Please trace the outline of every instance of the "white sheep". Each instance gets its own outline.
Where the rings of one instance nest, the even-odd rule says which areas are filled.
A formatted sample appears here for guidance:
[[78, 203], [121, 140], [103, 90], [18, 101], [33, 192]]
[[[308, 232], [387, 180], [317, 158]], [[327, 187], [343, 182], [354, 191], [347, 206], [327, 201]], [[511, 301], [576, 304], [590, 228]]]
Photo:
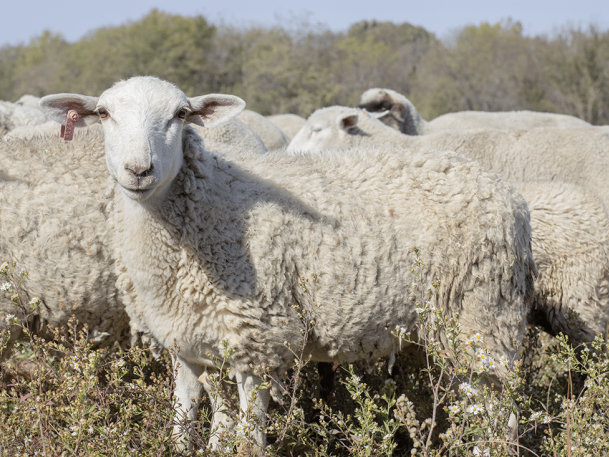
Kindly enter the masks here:
[[[229, 120], [243, 109], [245, 103], [237, 97], [217, 94], [188, 98], [172, 84], [150, 77], [137, 77], [117, 83], [98, 98], [69, 94], [45, 96], [39, 103], [49, 118], [61, 121], [70, 109], [78, 112], [80, 125], [101, 121], [104, 129], [107, 167], [117, 184], [114, 194], [114, 244], [120, 264], [119, 278], [129, 316], [141, 323], [165, 346], [179, 345], [176, 393], [181, 410], [193, 418], [200, 387], [199, 378], [211, 363], [208, 353], [222, 359], [225, 341], [236, 351], [228, 362], [238, 382], [241, 409], [251, 408], [263, 422], [269, 398], [268, 390], [261, 388], [250, 405], [255, 387], [262, 387], [261, 371], [283, 377], [295, 358], [289, 347], [298, 349], [305, 326], [296, 306], [315, 322], [305, 349], [315, 360], [345, 363], [389, 356], [398, 344], [391, 331], [398, 327], [415, 331], [416, 318], [412, 266], [415, 245], [427, 260], [426, 277], [442, 281], [434, 304], [452, 314], [459, 312], [464, 333], [484, 332], [486, 346], [494, 357], [513, 358], [525, 330], [535, 268], [530, 249], [530, 230], [526, 205], [521, 196], [475, 162], [457, 154], [384, 147], [330, 154], [326, 157], [236, 153], [229, 160], [205, 150], [201, 139], [185, 124], [193, 123], [210, 127]], [[258, 424], [252, 435], [261, 447], [266, 439]], [[300, 284], [305, 279], [315, 285], [306, 292]]]
[[8, 119], [8, 121], [4, 120], [5, 126], [0, 128], [9, 131], [16, 127], [28, 125], [37, 125], [48, 121], [40, 109], [27, 105], [23, 105], [15, 103], [0, 101], [0, 118]]
[[[533, 236], [533, 254], [540, 273], [536, 281], [535, 304], [535, 322], [543, 324], [553, 335], [561, 331], [575, 341], [591, 341], [597, 333], [607, 334], [606, 326], [609, 318], [609, 219], [604, 205], [592, 192], [571, 184], [547, 182], [528, 182], [517, 185], [529, 206]], [[572, 155], [581, 158], [573, 165], [593, 173], [595, 164], [602, 164], [600, 150], [609, 155], [609, 149], [598, 146], [596, 151], [583, 149], [585, 153], [575, 154], [583, 145], [602, 144], [609, 132], [602, 130], [600, 136], [593, 135], [590, 142], [583, 141], [584, 134], [575, 137], [580, 141], [565, 142], [570, 130], [564, 136], [560, 131], [516, 133], [496, 131], [455, 132], [419, 137], [404, 135], [384, 124], [366, 112], [355, 108], [331, 107], [316, 111], [286, 149], [288, 153], [323, 153], [324, 149], [366, 147], [383, 142], [401, 145], [452, 148], [476, 158], [503, 173], [506, 168], [496, 165], [503, 164], [510, 166], [507, 177], [524, 176], [524, 170], [518, 173], [518, 166], [531, 171], [547, 169], [548, 174], [528, 175], [530, 179], [545, 177], [548, 181], [557, 176], [565, 180], [579, 176], [575, 171], [559, 174], [554, 172], [557, 166], [566, 167], [570, 152], [560, 150], [568, 144], [572, 149]], [[569, 324], [568, 310], [577, 312], [583, 325], [581, 332]], [[529, 136], [538, 140], [524, 148], [523, 161], [516, 160], [517, 146], [525, 143]], [[546, 147], [541, 144], [543, 137], [553, 140]], [[535, 168], [533, 164], [536, 160], [535, 152], [542, 159]], [[517, 145], [504, 148], [509, 139]], [[594, 181], [589, 176], [587, 181], [582, 178], [581, 182], [589, 184]], [[597, 129], [585, 129], [586, 134], [592, 134]], [[601, 169], [595, 182], [601, 182]], [[584, 157], [591, 158], [586, 164]]]
[[[563, 332], [576, 344], [593, 341], [597, 333], [608, 338], [609, 310], [609, 215], [605, 206], [593, 193], [578, 186], [562, 183], [520, 183], [515, 187], [522, 193], [530, 209], [534, 259], [540, 273], [536, 279], [534, 305], [532, 322], [542, 326], [553, 335]], [[578, 313], [576, 319], [571, 312]]]
[[203, 139], [205, 147], [208, 150], [223, 153], [230, 153], [236, 151], [241, 152], [248, 151], [262, 154], [267, 152], [267, 149], [258, 135], [244, 123], [236, 118], [234, 118], [229, 121], [221, 125], [214, 128], [209, 128], [193, 125], [193, 127]]
[[[65, 325], [71, 316], [75, 315], [79, 322], [88, 324], [90, 341], [99, 345], [108, 345], [116, 341], [126, 345], [129, 341], [129, 321], [117, 288], [107, 220], [110, 215], [106, 193], [108, 177], [104, 170], [104, 146], [102, 134], [84, 136], [81, 132], [72, 143], [66, 143], [60, 138], [38, 141], [14, 140], [0, 143], [0, 254], [0, 263], [16, 261], [18, 269], [25, 268], [30, 274], [22, 285], [28, 299], [39, 298], [42, 302], [30, 316], [34, 331], [49, 337], [46, 326], [57, 327]], [[4, 318], [7, 314], [14, 314], [22, 320], [22, 313], [17, 310], [6, 293], [0, 295], [0, 327], [7, 324]], [[19, 336], [16, 326], [12, 333], [13, 339]]]
[[278, 114], [265, 117], [269, 120], [284, 132], [289, 141], [294, 137], [306, 122], [306, 119], [298, 115], [294, 114]]
[[256, 112], [249, 110], [243, 110], [237, 117], [240, 121], [244, 123], [256, 133], [269, 151], [284, 148], [289, 143], [289, 139], [283, 131], [267, 118]]
[[444, 114], [428, 122], [421, 117], [412, 103], [403, 95], [391, 89], [372, 88], [366, 91], [361, 95], [357, 106], [371, 112], [388, 112], [381, 120], [387, 125], [405, 134], [412, 135], [428, 134], [445, 130], [482, 128], [520, 130], [527, 130], [537, 128], [560, 127], [570, 127], [574, 128], [591, 127], [589, 123], [576, 117], [562, 114], [536, 112], [526, 110], [520, 111], [498, 112], [466, 111]]
[[512, 131], [483, 129], [458, 131], [452, 130], [426, 135], [413, 136], [405, 135], [385, 125], [369, 113], [358, 108], [338, 107], [329, 107], [318, 110], [311, 115], [306, 124], [286, 149], [290, 153], [297, 151], [322, 151], [328, 148], [363, 146], [381, 141], [412, 147], [425, 147], [462, 153], [478, 161], [485, 167], [501, 174], [503, 178], [513, 182], [564, 181], [584, 187], [594, 192], [609, 207], [609, 182], [605, 175], [605, 170], [609, 169], [609, 127], [566, 128], [536, 129], [525, 131]]
[[28, 106], [36, 109], [39, 110], [39, 106], [38, 103], [41, 97], [37, 97], [29, 94], [24, 94], [20, 99], [15, 102], [16, 104], [24, 106]]

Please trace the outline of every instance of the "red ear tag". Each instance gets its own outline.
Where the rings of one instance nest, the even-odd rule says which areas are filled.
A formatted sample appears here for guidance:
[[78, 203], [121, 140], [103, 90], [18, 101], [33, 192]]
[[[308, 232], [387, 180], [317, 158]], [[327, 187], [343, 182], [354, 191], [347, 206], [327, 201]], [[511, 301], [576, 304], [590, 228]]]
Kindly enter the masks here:
[[65, 125], [61, 125], [61, 127], [60, 138], [64, 138], [65, 130]]
[[65, 141], [71, 141], [73, 138], [74, 131], [77, 120], [78, 121], [79, 117], [78, 113], [74, 110], [69, 110], [66, 117], [65, 132], [63, 128], [62, 129], [63, 137]]

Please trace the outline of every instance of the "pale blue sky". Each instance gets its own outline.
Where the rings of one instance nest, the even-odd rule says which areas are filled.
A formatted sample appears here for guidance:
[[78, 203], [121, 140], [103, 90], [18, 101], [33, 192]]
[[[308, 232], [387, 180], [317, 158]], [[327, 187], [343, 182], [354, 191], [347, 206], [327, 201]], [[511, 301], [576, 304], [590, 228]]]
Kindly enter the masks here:
[[100, 27], [116, 25], [139, 19], [154, 7], [167, 12], [188, 16], [202, 13], [211, 23], [232, 23], [238, 26], [284, 24], [289, 27], [300, 18], [308, 18], [309, 22], [322, 23], [335, 31], [345, 30], [350, 25], [361, 20], [392, 21], [396, 23], [406, 22], [421, 26], [443, 38], [453, 30], [466, 25], [487, 22], [493, 23], [508, 17], [521, 22], [527, 35], [551, 34], [564, 25], [584, 26], [593, 23], [603, 29], [609, 28], [609, 0], [459, 0], [352, 0], [348, 2], [321, 0], [308, 0], [304, 2], [291, 2], [284, 0], [179, 0], [175, 1], [135, 0], [104, 0], [100, 1], [84, 0], [4, 0], [0, 9], [2, 17], [0, 21], [0, 45], [26, 43], [46, 29], [60, 33], [70, 41], [76, 41], [89, 32]]

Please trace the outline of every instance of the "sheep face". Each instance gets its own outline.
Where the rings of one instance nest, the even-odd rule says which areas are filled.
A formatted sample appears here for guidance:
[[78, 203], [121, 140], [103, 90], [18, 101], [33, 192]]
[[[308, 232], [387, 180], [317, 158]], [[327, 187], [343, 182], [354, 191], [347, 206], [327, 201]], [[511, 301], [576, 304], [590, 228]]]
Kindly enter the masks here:
[[351, 135], [357, 134], [358, 110], [352, 109], [346, 109], [337, 116], [335, 112], [331, 111], [327, 108], [316, 111], [309, 118], [306, 123], [292, 140], [286, 149], [288, 153], [305, 152], [318, 154], [329, 148], [343, 146], [348, 137]]
[[129, 198], [139, 201], [147, 200], [153, 196], [162, 195], [179, 171], [183, 163], [182, 144], [182, 131], [186, 124], [194, 123], [204, 127], [214, 127], [222, 124], [240, 113], [246, 105], [244, 101], [234, 96], [214, 94], [190, 98], [172, 84], [153, 77], [136, 77], [115, 84], [98, 98], [72, 94], [61, 94], [44, 97], [39, 104], [47, 116], [64, 124], [69, 109], [78, 112], [77, 128], [95, 122], [102, 122], [105, 139], [106, 162], [111, 175]]

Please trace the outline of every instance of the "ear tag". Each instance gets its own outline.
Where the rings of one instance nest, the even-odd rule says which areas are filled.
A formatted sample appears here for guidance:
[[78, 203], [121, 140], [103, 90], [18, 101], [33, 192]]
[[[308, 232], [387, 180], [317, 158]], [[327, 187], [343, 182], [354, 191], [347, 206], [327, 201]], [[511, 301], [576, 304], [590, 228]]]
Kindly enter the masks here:
[[74, 110], [69, 110], [66, 117], [65, 130], [63, 125], [62, 128], [62, 136], [65, 141], [72, 141], [76, 123], [78, 121], [79, 117], [78, 113]]
[[61, 125], [61, 127], [60, 138], [64, 138], [65, 130], [65, 125]]

